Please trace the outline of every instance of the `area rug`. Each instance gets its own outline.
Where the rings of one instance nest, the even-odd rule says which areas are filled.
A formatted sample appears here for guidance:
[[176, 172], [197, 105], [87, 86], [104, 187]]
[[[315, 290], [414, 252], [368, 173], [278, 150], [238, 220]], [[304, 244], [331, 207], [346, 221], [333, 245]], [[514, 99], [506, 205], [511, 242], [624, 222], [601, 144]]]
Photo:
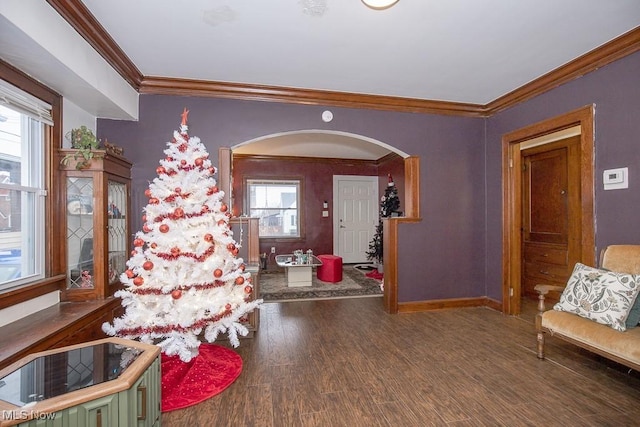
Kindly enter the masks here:
[[201, 402], [220, 393], [233, 383], [242, 371], [242, 359], [237, 353], [230, 349], [214, 344], [204, 343], [199, 346], [199, 354], [188, 363], [182, 362], [178, 356], [167, 356], [163, 353], [161, 357], [162, 387], [162, 397], [161, 412], [167, 412], [191, 406]]
[[381, 282], [365, 276], [366, 271], [359, 271], [351, 265], [344, 265], [343, 270], [343, 281], [334, 283], [317, 280], [315, 269], [312, 275], [312, 286], [304, 287], [288, 287], [284, 270], [280, 269], [265, 270], [260, 273], [260, 297], [266, 302], [279, 302], [291, 300], [322, 299], [382, 296]]

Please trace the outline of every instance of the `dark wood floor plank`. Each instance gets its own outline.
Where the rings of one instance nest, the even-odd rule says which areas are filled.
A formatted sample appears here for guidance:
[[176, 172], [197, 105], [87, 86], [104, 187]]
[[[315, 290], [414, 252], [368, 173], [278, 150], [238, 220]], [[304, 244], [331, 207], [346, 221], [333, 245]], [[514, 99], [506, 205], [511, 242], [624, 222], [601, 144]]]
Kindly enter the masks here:
[[523, 316], [513, 317], [482, 307], [390, 315], [383, 312], [381, 299], [376, 298], [351, 299], [263, 304], [260, 314], [260, 328], [252, 339], [242, 339], [236, 351], [243, 359], [243, 373], [226, 391], [195, 406], [163, 414], [163, 426], [263, 426], [267, 427], [316, 426], [492, 426], [637, 426], [640, 419], [640, 375], [605, 359], [548, 337], [547, 360], [539, 361], [535, 352], [534, 303], [523, 303]]

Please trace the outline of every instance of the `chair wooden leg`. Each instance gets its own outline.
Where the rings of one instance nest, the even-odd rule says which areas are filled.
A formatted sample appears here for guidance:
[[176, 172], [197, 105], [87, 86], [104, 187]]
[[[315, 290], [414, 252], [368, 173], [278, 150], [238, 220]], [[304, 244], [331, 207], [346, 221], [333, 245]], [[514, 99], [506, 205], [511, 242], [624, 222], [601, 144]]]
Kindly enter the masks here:
[[546, 359], [545, 358], [544, 351], [544, 345], [545, 341], [544, 332], [538, 330], [537, 335], [537, 357], [542, 360]]

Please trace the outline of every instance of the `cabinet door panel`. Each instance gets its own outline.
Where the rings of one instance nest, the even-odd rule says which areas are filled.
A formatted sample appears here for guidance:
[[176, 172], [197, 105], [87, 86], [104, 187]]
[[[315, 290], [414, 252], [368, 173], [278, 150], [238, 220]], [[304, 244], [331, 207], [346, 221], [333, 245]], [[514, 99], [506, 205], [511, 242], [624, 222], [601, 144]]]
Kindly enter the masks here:
[[134, 383], [130, 389], [121, 393], [122, 397], [120, 404], [120, 425], [144, 427], [153, 426], [160, 416], [160, 364], [158, 358], [153, 363], [138, 380]]
[[91, 401], [66, 410], [62, 411], [62, 416], [65, 426], [74, 427], [107, 427], [118, 426], [118, 394], [114, 394]]

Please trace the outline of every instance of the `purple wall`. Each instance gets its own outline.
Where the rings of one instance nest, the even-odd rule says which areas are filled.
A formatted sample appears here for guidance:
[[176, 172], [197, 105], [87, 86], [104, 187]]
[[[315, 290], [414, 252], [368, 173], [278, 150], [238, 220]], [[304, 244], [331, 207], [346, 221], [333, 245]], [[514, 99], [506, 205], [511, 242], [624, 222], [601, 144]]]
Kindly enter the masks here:
[[[640, 217], [638, 210], [640, 203], [640, 112], [640, 51], [492, 117], [487, 120], [487, 169], [486, 173], [487, 189], [487, 246], [486, 250], [487, 266], [487, 296], [501, 300], [502, 271], [501, 266], [502, 247], [501, 156], [501, 138], [503, 134], [560, 115], [587, 105], [595, 104], [595, 188], [596, 252], [610, 244], [640, 244]], [[604, 191], [602, 177], [604, 169], [629, 167], [629, 189]]]
[[[126, 157], [134, 163], [132, 200], [134, 216], [131, 230], [141, 229], [141, 212], [147, 202], [144, 191], [152, 180], [166, 144], [180, 124], [180, 114], [185, 106], [189, 109], [189, 133], [200, 138], [216, 162], [219, 147], [231, 147], [245, 141], [279, 132], [314, 129], [338, 130], [373, 138], [421, 159], [421, 209], [423, 221], [414, 225], [404, 244], [410, 251], [401, 260], [406, 267], [400, 273], [400, 302], [446, 297], [486, 295], [483, 279], [485, 272], [485, 200], [484, 119], [357, 109], [209, 98], [154, 95], [140, 95], [140, 121], [130, 122], [98, 119], [98, 136], [124, 148]], [[334, 113], [333, 121], [325, 124], [321, 119], [321, 112], [328, 108]]]
[[[487, 119], [329, 107], [334, 112], [334, 120], [328, 124], [321, 121], [321, 114], [327, 107], [207, 98], [149, 95], [140, 95], [140, 122], [127, 122], [102, 119], [98, 121], [98, 136], [125, 148], [125, 156], [133, 162], [133, 211], [140, 214], [147, 201], [143, 193], [152, 179], [165, 145], [179, 125], [182, 108], [190, 109], [189, 121], [190, 135], [200, 137], [216, 162], [219, 147], [230, 147], [251, 139], [280, 132], [314, 129], [338, 130], [373, 138], [421, 159], [420, 195], [422, 223], [403, 225], [400, 230], [399, 302], [449, 298], [487, 296], [501, 301], [502, 267], [502, 223], [501, 138], [503, 134], [593, 103], [596, 107], [596, 168], [596, 242], [598, 249], [613, 243], [640, 243], [640, 223], [637, 208], [640, 204], [640, 141], [640, 56], [639, 52]], [[602, 191], [602, 170], [629, 166], [629, 190]], [[141, 229], [141, 219], [134, 215], [133, 230]]]

